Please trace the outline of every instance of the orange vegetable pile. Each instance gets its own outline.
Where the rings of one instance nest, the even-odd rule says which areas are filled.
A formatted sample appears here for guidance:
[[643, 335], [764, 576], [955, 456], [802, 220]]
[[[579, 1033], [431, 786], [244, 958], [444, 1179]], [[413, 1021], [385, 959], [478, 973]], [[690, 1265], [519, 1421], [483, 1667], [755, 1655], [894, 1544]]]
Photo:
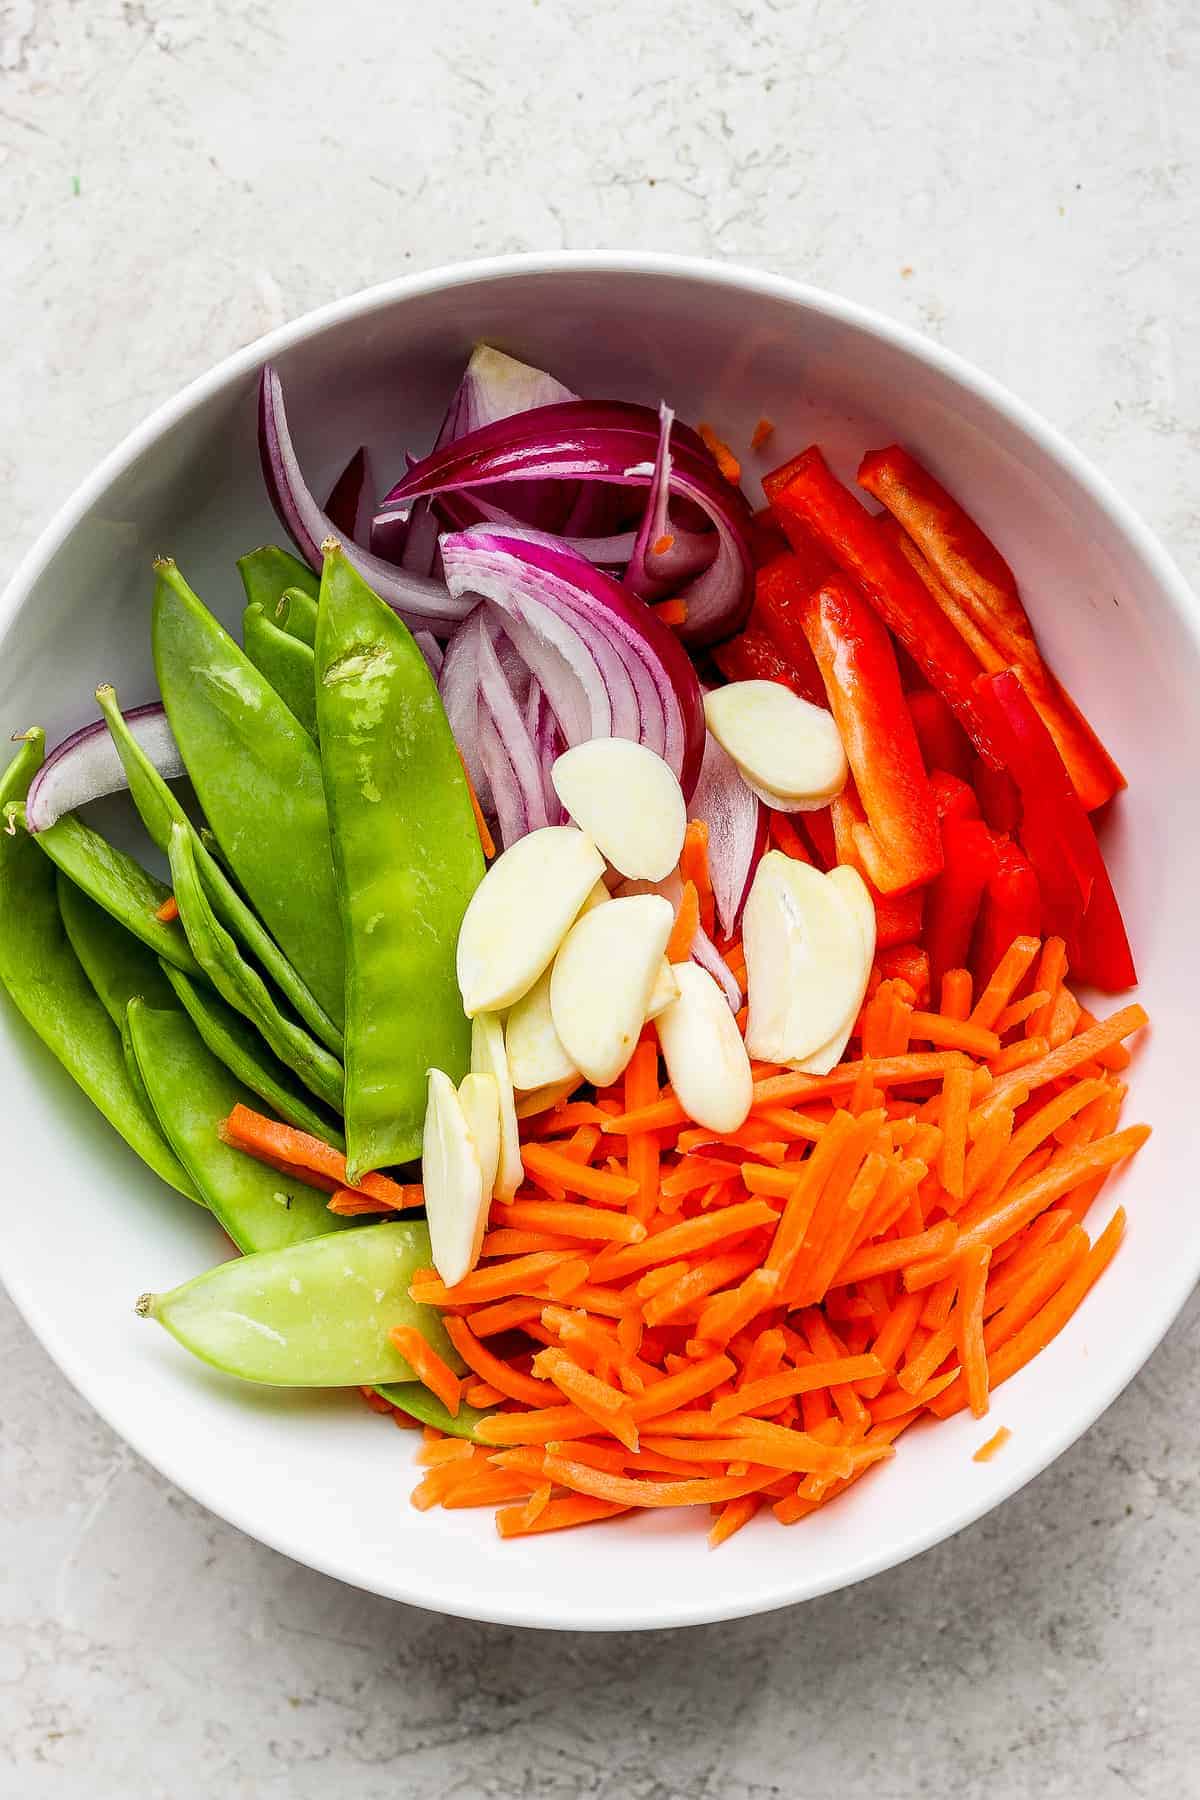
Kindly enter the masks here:
[[[743, 1127], [725, 1137], [694, 1126], [662, 1080], [656, 1041], [647, 1029], [620, 1084], [522, 1121], [525, 1184], [511, 1204], [494, 1203], [479, 1267], [449, 1290], [430, 1269], [414, 1278], [412, 1298], [441, 1308], [466, 1378], [423, 1348], [415, 1372], [447, 1405], [494, 1406], [473, 1444], [426, 1431], [416, 1506], [493, 1507], [505, 1538], [589, 1523], [643, 1507], [709, 1505], [713, 1545], [735, 1533], [766, 1503], [784, 1525], [803, 1519], [895, 1453], [895, 1440], [918, 1419], [988, 1411], [990, 1391], [1027, 1364], [1061, 1330], [1114, 1254], [1125, 1226], [1121, 1208], [1093, 1239], [1084, 1222], [1110, 1171], [1146, 1140], [1147, 1126], [1118, 1129], [1128, 1037], [1147, 1022], [1136, 1003], [1098, 1024], [1069, 993], [1062, 940], [1016, 939], [979, 995], [965, 970], [948, 973], [934, 1010], [917, 946], [881, 953], [846, 1061], [825, 1078], [756, 1065], [753, 1110]], [[726, 947], [732, 968], [745, 967], [736, 943]]]

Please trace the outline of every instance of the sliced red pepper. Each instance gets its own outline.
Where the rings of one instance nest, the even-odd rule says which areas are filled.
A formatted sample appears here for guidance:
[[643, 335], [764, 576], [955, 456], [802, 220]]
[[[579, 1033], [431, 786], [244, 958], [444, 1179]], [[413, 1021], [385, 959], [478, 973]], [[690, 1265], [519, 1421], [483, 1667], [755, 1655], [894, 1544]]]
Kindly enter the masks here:
[[944, 770], [936, 770], [931, 774], [930, 783], [939, 820], [943, 821], [950, 817], [967, 818], [979, 818], [980, 809], [974, 792], [967, 782]]
[[995, 867], [987, 882], [972, 949], [972, 965], [977, 993], [981, 990], [1016, 937], [1021, 936], [1040, 937], [1042, 927], [1042, 905], [1040, 887], [1033, 867], [1019, 847], [1008, 838], [996, 838], [995, 843]]
[[765, 506], [753, 514], [750, 535], [750, 551], [752, 560], [756, 568], [763, 566], [777, 555], [787, 552], [788, 545], [769, 506]]
[[921, 688], [907, 693], [907, 702], [927, 770], [943, 770], [967, 781], [970, 777], [972, 757], [968, 740], [943, 697], [930, 688]]
[[787, 656], [764, 630], [750, 627], [715, 648], [711, 655], [719, 668], [729, 681], [772, 680], [786, 686], [802, 697], [807, 698], [804, 682]]
[[923, 942], [929, 956], [932, 993], [940, 994], [942, 976], [950, 969], [968, 967], [971, 944], [985, 889], [996, 863], [993, 835], [982, 821], [952, 813], [943, 819], [942, 832], [944, 871], [930, 887], [926, 909]]
[[825, 686], [804, 629], [804, 608], [811, 589], [834, 572], [833, 565], [818, 551], [821, 561], [819, 569], [789, 551], [774, 558], [757, 571], [752, 626], [765, 630], [794, 669], [794, 689], [815, 704], [827, 706]]
[[860, 852], [857, 833], [866, 825], [866, 819], [852, 780], [831, 805], [829, 811], [836, 849], [836, 863], [855, 868], [864, 881], [876, 910], [876, 948], [885, 948], [914, 940], [920, 936], [923, 917], [923, 891], [919, 888], [900, 894], [882, 894], [872, 880]]
[[994, 831], [1011, 835], [1016, 831], [1020, 818], [1020, 801], [1015, 784], [1007, 770], [996, 770], [981, 759], [976, 759], [971, 774], [971, 780], [984, 818]]
[[1002, 664], [1016, 667], [1036, 709], [1056, 743], [1084, 808], [1092, 811], [1125, 785], [1124, 776], [1066, 692], [1046, 666], [1012, 571], [998, 549], [952, 495], [902, 447], [895, 445], [865, 456], [858, 472], [858, 483], [883, 504], [921, 550], [956, 609], [966, 613], [979, 633], [992, 645]]
[[816, 537], [841, 568], [855, 578], [882, 619], [911, 654], [931, 686], [945, 697], [980, 753], [996, 759], [973, 686], [981, 665], [937, 603], [888, 532], [833, 475], [816, 445], [765, 478], [764, 489], [789, 540], [797, 520]]
[[1136, 973], [1124, 924], [1095, 834], [1052, 738], [1013, 670], [979, 678], [980, 701], [990, 708], [994, 731], [1020, 795], [1022, 813], [1018, 836], [1037, 876], [1043, 903], [1042, 929], [1065, 939], [1070, 967], [1077, 979], [1115, 993], [1136, 983]]
[[796, 815], [796, 822], [801, 823], [813, 851], [816, 864], [826, 872], [837, 865], [838, 858], [836, 840], [830, 808], [824, 808]]
[[917, 1007], [925, 1007], [929, 1002], [931, 991], [929, 955], [918, 943], [908, 943], [880, 950], [876, 959], [881, 976], [885, 979], [899, 978], [907, 981], [914, 991]]
[[930, 880], [941, 867], [941, 852], [933, 800], [912, 721], [903, 697], [891, 642], [880, 618], [853, 584], [838, 576], [807, 597], [804, 627], [817, 662], [850, 765], [865, 820], [853, 830], [859, 856], [875, 887], [883, 894], [899, 894]]

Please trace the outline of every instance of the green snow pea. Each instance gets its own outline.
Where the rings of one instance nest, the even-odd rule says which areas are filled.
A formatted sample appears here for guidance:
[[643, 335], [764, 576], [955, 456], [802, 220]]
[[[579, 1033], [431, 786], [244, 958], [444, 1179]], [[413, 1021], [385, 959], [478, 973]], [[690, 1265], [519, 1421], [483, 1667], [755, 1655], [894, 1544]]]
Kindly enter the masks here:
[[250, 1020], [274, 1052], [317, 1097], [336, 1110], [342, 1102], [343, 1070], [341, 1063], [302, 1027], [286, 1017], [279, 1009], [259, 974], [244, 960], [234, 940], [217, 919], [200, 881], [195, 860], [193, 835], [187, 824], [173, 824], [168, 849], [173, 886], [183, 926], [201, 969], [223, 999]]
[[[178, 921], [163, 922], [155, 916], [171, 891], [130, 856], [113, 846], [72, 813], [66, 815], [34, 836], [33, 842], [58, 869], [83, 892], [159, 957], [197, 977], [201, 970]], [[9, 824], [27, 830], [23, 803], [13, 802], [4, 807]]]
[[[314, 1035], [337, 1055], [342, 1051], [342, 1034], [317, 1001], [251, 908], [247, 905], [217, 861], [208, 841], [212, 835], [203, 829], [192, 837], [196, 863], [202, 884], [216, 914], [238, 942], [263, 968]], [[168, 851], [171, 828], [174, 824], [190, 825], [182, 807], [128, 728], [112, 685], [102, 684], [95, 693], [130, 784], [131, 795], [150, 838], [165, 855]]]
[[236, 1104], [254, 1105], [255, 1098], [204, 1045], [187, 1015], [177, 1007], [161, 1012], [134, 998], [128, 1008], [130, 1040], [160, 1126], [203, 1200], [239, 1248], [245, 1252], [272, 1250], [331, 1232], [350, 1222], [328, 1212], [326, 1193], [274, 1170], [222, 1142], [217, 1129]]
[[319, 577], [302, 561], [277, 545], [265, 545], [238, 559], [237, 564], [248, 604], [260, 603], [268, 613], [274, 610], [286, 590], [294, 589], [310, 599], [315, 604], [319, 590]]
[[445, 1407], [421, 1382], [411, 1382], [380, 1386], [376, 1390], [383, 1398], [423, 1424], [429, 1425], [448, 1435], [471, 1440], [476, 1440], [478, 1424], [490, 1414], [461, 1403], [457, 1415], [451, 1415]]
[[253, 1025], [206, 987], [202, 987], [164, 962], [160, 969], [205, 1046], [241, 1083], [266, 1103], [281, 1119], [344, 1150], [344, 1139], [338, 1127], [325, 1114], [321, 1114], [291, 1084], [286, 1067], [269, 1052]]
[[[162, 1137], [153, 1115], [145, 1111], [126, 1069], [120, 1033], [91, 984], [65, 932], [57, 904], [55, 869], [25, 832], [14, 828], [11, 833], [0, 831], [0, 979], [21, 1014], [96, 1107], [124, 1139], [159, 1176], [189, 1198], [196, 1198], [190, 1181]], [[44, 755], [44, 734], [38, 729], [30, 732], [0, 782], [0, 810], [23, 798]]]
[[468, 1068], [470, 1037], [454, 971], [457, 939], [466, 904], [482, 876], [483, 861], [463, 767], [432, 675], [409, 630], [360, 578], [334, 543], [324, 557], [316, 651], [318, 723], [346, 957], [345, 1104], [348, 1168], [352, 1182], [369, 1170], [412, 1159], [420, 1153], [428, 1070], [435, 1066], [457, 1082]]
[[258, 603], [246, 607], [243, 617], [243, 643], [247, 657], [270, 683], [309, 735], [315, 739], [317, 731], [315, 693], [314, 654], [311, 646], [282, 629]]
[[223, 1263], [164, 1295], [144, 1294], [138, 1302], [138, 1313], [158, 1319], [177, 1340], [200, 1359], [234, 1376], [271, 1385], [321, 1387], [413, 1381], [413, 1371], [390, 1343], [389, 1332], [397, 1326], [415, 1326], [451, 1367], [462, 1369], [435, 1308], [414, 1303], [407, 1292], [416, 1269], [429, 1266], [431, 1240], [424, 1222], [386, 1222]]
[[265, 925], [330, 1017], [340, 1025], [344, 1009], [344, 961], [319, 753], [314, 742], [249, 658], [192, 592], [170, 559], [158, 562], [152, 631], [155, 665], [166, 712], [201, 805], [239, 883]]
[[315, 644], [318, 610], [317, 602], [309, 593], [296, 587], [290, 587], [283, 593], [270, 615], [279, 628], [313, 648]]

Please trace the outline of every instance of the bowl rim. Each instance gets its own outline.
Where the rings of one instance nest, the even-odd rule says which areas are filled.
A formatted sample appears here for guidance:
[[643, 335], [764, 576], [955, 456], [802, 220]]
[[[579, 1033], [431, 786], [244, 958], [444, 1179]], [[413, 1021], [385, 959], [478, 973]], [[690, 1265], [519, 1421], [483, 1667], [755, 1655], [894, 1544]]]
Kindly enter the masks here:
[[[53, 513], [14, 570], [0, 597], [1, 639], [37, 580], [89, 510], [129, 467], [193, 409], [284, 351], [344, 323], [442, 290], [569, 272], [661, 278], [754, 293], [859, 329], [942, 374], [978, 398], [1031, 441], [1087, 494], [1135, 550], [1187, 633], [1200, 644], [1200, 602], [1155, 534], [1104, 473], [1056, 427], [1001, 383], [958, 354], [872, 307], [783, 275], [701, 256], [636, 251], [552, 251], [481, 257], [392, 278], [314, 308], [238, 348], [160, 404], [108, 452]], [[1010, 1451], [1001, 1478], [947, 1523], [925, 1525], [885, 1550], [864, 1553], [829, 1576], [780, 1582], [777, 1592], [748, 1604], [706, 1605], [702, 1599], [583, 1620], [538, 1595], [536, 1610], [488, 1603], [485, 1595], [466, 1604], [440, 1596], [416, 1578], [369, 1583], [343, 1565], [335, 1553], [318, 1553], [292, 1540], [287, 1529], [267, 1530], [189, 1471], [182, 1475], [146, 1436], [110, 1415], [104, 1385], [58, 1336], [55, 1320], [6, 1265], [0, 1238], [0, 1280], [45, 1351], [107, 1425], [157, 1471], [213, 1514], [299, 1563], [346, 1583], [425, 1610], [507, 1626], [588, 1631], [659, 1629], [718, 1622], [770, 1612], [859, 1583], [957, 1535], [1034, 1479], [1085, 1433], [1139, 1372], [1180, 1313], [1200, 1274], [1184, 1262], [1139, 1336], [1132, 1334], [1127, 1356], [1115, 1376], [1062, 1426], [1043, 1434], [1024, 1456]]]

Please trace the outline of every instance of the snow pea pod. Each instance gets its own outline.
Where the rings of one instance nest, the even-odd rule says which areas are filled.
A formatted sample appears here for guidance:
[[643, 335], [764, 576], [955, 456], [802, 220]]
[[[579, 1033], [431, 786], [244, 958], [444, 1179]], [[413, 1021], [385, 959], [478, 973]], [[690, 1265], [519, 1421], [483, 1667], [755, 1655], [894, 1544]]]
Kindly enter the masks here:
[[314, 663], [314, 653], [310, 646], [278, 626], [258, 603], [245, 608], [243, 619], [243, 643], [247, 657], [270, 683], [308, 734], [315, 739], [317, 734]]
[[[177, 921], [163, 922], [156, 915], [171, 891], [131, 857], [110, 844], [75, 815], [67, 814], [32, 838], [37, 847], [72, 882], [159, 957], [197, 977], [201, 969]], [[7, 804], [4, 811], [11, 825], [27, 831], [23, 802]]]
[[[67, 938], [57, 904], [55, 869], [24, 831], [0, 832], [0, 979], [20, 1013], [87, 1096], [121, 1136], [162, 1179], [190, 1198], [195, 1198], [190, 1181], [162, 1137], [152, 1114], [145, 1112], [127, 1072], [119, 1034]], [[20, 750], [0, 780], [0, 810], [24, 796], [44, 754], [44, 737], [40, 729], [27, 733]]]
[[261, 919], [327, 1013], [339, 1026], [344, 1012], [344, 961], [319, 753], [314, 742], [249, 658], [193, 593], [170, 559], [158, 562], [152, 629], [155, 664], [167, 716], [204, 812], [238, 880]]
[[[218, 917], [244, 949], [253, 956], [314, 1035], [329, 1049], [340, 1056], [343, 1036], [317, 1001], [251, 908], [247, 905], [217, 861], [207, 841], [212, 835], [203, 829], [192, 837], [196, 864], [205, 891]], [[131, 795], [151, 840], [166, 855], [173, 824], [190, 824], [176, 797], [134, 737], [120, 709], [114, 687], [103, 683], [95, 693], [129, 782]]]
[[260, 603], [269, 612], [273, 611], [286, 590], [295, 589], [313, 601], [315, 622], [315, 604], [319, 590], [319, 577], [303, 562], [277, 545], [265, 545], [238, 559], [237, 564], [248, 604]]
[[243, 1252], [272, 1250], [337, 1230], [345, 1222], [327, 1210], [327, 1195], [289, 1175], [283, 1175], [222, 1142], [218, 1127], [237, 1103], [254, 1105], [254, 1097], [204, 1045], [188, 1016], [177, 1007], [161, 1012], [134, 998], [127, 1007], [131, 1044], [161, 1128], [204, 1202]]
[[336, 1125], [293, 1089], [284, 1065], [268, 1051], [260, 1036], [248, 1021], [211, 991], [164, 963], [160, 969], [208, 1051], [217, 1058], [237, 1080], [267, 1103], [281, 1119], [344, 1150], [344, 1138]]
[[318, 613], [317, 602], [310, 594], [296, 587], [291, 587], [284, 592], [270, 615], [278, 627], [314, 648], [315, 644]]
[[271, 1385], [324, 1387], [413, 1381], [413, 1372], [391, 1343], [388, 1333], [397, 1326], [415, 1326], [451, 1367], [461, 1368], [436, 1309], [413, 1302], [407, 1291], [416, 1269], [430, 1266], [429, 1228], [422, 1222], [397, 1221], [378, 1224], [226, 1262], [163, 1295], [143, 1294], [136, 1307], [140, 1315], [156, 1318], [185, 1347], [202, 1360], [230, 1374]]
[[343, 1065], [301, 1026], [283, 1016], [259, 974], [244, 960], [234, 940], [217, 919], [200, 882], [195, 861], [193, 835], [188, 825], [173, 824], [168, 849], [173, 885], [183, 927], [201, 969], [223, 999], [250, 1020], [272, 1050], [317, 1097], [336, 1110], [342, 1102]]
[[455, 974], [455, 947], [467, 903], [482, 876], [483, 862], [464, 771], [433, 677], [408, 628], [376, 597], [330, 539], [325, 548], [316, 649], [318, 722], [346, 959], [346, 1079], [344, 1111], [351, 1181], [370, 1170], [411, 1159], [420, 1152], [428, 1069], [435, 1066], [457, 1082], [467, 1071], [471, 1041]]
[[420, 1382], [411, 1382], [377, 1387], [376, 1391], [385, 1399], [421, 1423], [431, 1426], [447, 1435], [475, 1441], [479, 1423], [490, 1414], [462, 1403], [456, 1415], [451, 1415], [442, 1403]]

